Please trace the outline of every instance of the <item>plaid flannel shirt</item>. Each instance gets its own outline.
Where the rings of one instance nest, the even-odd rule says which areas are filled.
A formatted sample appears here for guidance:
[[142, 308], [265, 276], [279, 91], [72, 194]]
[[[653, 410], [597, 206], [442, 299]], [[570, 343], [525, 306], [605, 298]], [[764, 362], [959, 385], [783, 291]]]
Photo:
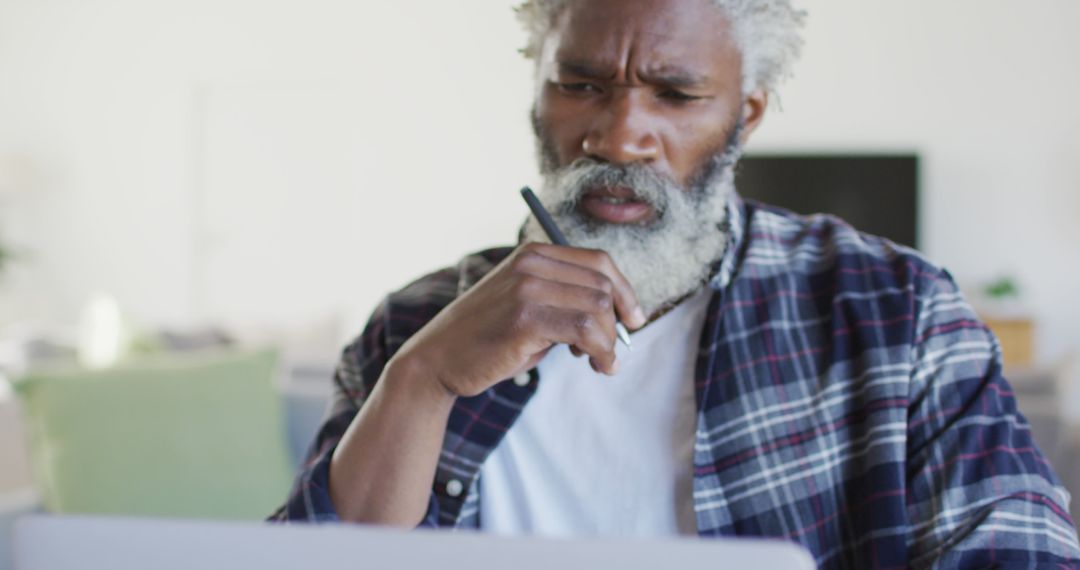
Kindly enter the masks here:
[[[1035, 444], [1002, 372], [1000, 346], [962, 297], [949, 274], [907, 248], [856, 231], [833, 216], [802, 216], [736, 198], [729, 204], [727, 224], [733, 238], [709, 285], [713, 290], [699, 344], [695, 377], [697, 414], [693, 489], [698, 535], [776, 537], [802, 543], [824, 568], [938, 567], [1077, 567], [1080, 550], [1067, 506], [1069, 498]], [[387, 360], [432, 317], [511, 252], [505, 247], [468, 256], [456, 266], [429, 275], [384, 299], [359, 338], [345, 349], [335, 376], [337, 398], [288, 499], [271, 520], [321, 522], [338, 520], [327, 492], [329, 456], [378, 379]], [[479, 396], [457, 399], [450, 417], [423, 527], [479, 528], [479, 469], [542, 381], [534, 368], [526, 385], [505, 380]]]

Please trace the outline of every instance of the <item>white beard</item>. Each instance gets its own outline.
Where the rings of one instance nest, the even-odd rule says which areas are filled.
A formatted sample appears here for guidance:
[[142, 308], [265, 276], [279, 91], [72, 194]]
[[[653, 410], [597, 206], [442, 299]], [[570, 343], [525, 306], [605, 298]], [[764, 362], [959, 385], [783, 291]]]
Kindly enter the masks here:
[[[712, 158], [718, 165], [712, 175], [687, 189], [642, 167], [613, 167], [588, 160], [578, 161], [566, 167], [545, 173], [539, 197], [572, 246], [606, 251], [632, 286], [643, 310], [650, 318], [696, 291], [707, 282], [729, 243], [726, 206], [734, 194], [734, 166], [741, 152], [737, 145], [731, 145], [723, 154]], [[653, 205], [657, 217], [644, 224], [627, 225], [600, 223], [580, 211], [578, 203], [584, 193], [596, 184], [597, 176], [606, 181], [604, 169], [623, 170], [622, 184], [634, 189], [639, 198]], [[550, 242], [535, 217], [530, 216], [523, 230], [525, 241]]]

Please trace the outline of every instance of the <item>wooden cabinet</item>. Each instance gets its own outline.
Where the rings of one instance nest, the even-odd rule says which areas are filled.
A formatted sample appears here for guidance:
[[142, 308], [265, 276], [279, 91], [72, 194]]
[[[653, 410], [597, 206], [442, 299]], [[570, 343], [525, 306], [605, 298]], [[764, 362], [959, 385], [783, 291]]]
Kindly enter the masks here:
[[1023, 318], [985, 318], [986, 323], [1001, 343], [1006, 368], [1027, 368], [1035, 365], [1034, 323], [1031, 319]]

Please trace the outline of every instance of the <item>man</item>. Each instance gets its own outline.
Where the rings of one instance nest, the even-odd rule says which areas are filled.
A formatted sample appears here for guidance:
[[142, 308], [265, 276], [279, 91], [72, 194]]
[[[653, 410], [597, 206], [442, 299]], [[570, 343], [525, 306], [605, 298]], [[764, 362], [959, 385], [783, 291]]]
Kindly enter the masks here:
[[[526, 54], [536, 59], [537, 87], [533, 117], [544, 179], [541, 197], [575, 248], [549, 245], [534, 220], [526, 224], [519, 247], [482, 251], [391, 294], [376, 311], [363, 334], [345, 350], [336, 377], [338, 399], [290, 498], [275, 519], [475, 528], [502, 533], [741, 536], [781, 537], [804, 544], [824, 567], [857, 567], [1075, 564], [1080, 554], [1064, 491], [1033, 442], [1002, 375], [999, 346], [963, 300], [948, 274], [909, 250], [857, 232], [833, 217], [803, 217], [738, 199], [732, 173], [743, 146], [765, 115], [768, 99], [799, 51], [802, 15], [785, 0], [531, 0], [519, 12], [531, 35]], [[633, 351], [616, 345], [616, 319], [633, 329]]]

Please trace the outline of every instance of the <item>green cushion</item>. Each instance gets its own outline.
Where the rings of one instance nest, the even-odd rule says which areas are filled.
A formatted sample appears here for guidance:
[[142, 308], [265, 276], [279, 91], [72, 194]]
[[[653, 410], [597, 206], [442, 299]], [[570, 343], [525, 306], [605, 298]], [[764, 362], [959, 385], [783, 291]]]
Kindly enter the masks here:
[[98, 371], [76, 370], [37, 371], [17, 382], [31, 443], [31, 455], [45, 508], [53, 512], [260, 520], [280, 504], [287, 493], [290, 477], [280, 399], [274, 387], [276, 354], [264, 352], [156, 358]]

